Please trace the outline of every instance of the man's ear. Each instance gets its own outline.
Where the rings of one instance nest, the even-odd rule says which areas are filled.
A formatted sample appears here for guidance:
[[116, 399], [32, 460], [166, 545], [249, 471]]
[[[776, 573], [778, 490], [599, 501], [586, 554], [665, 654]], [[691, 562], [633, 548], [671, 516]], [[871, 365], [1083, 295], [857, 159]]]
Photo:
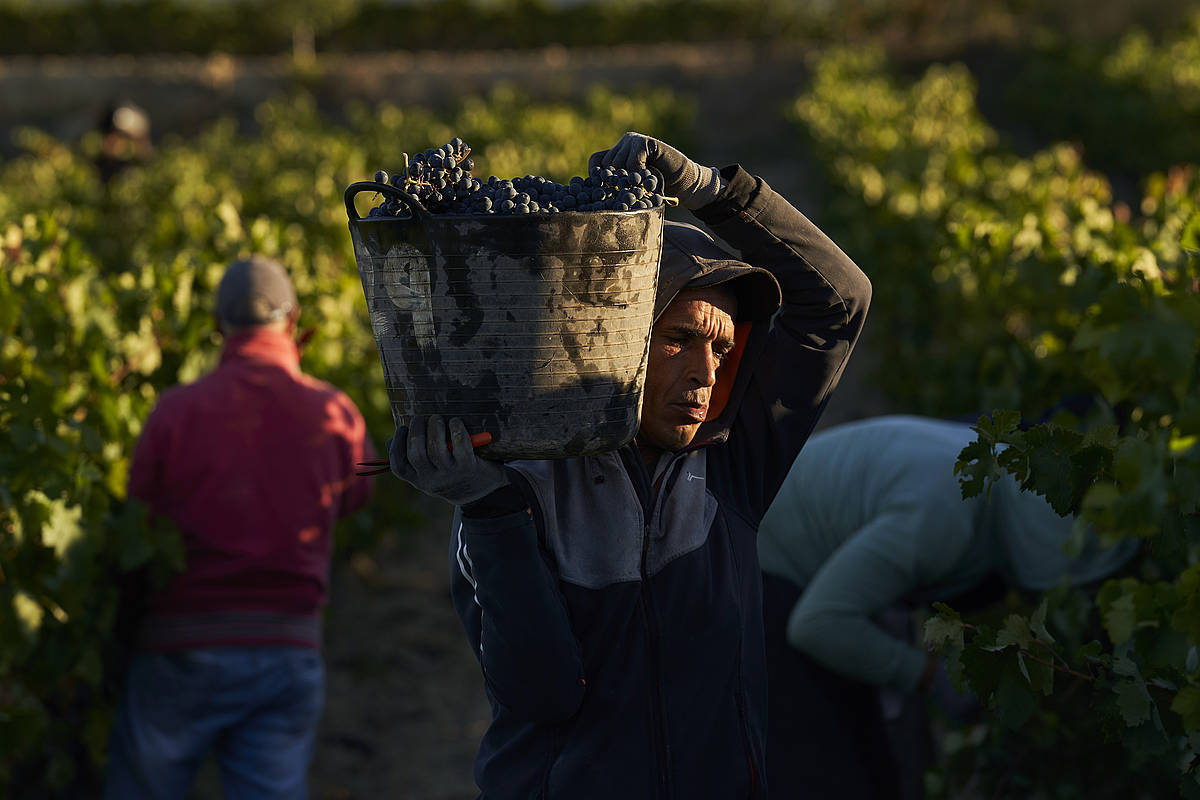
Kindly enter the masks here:
[[286, 331], [289, 336], [294, 335], [298, 326], [298, 321], [300, 314], [300, 310], [298, 306], [292, 309], [288, 314], [287, 319]]

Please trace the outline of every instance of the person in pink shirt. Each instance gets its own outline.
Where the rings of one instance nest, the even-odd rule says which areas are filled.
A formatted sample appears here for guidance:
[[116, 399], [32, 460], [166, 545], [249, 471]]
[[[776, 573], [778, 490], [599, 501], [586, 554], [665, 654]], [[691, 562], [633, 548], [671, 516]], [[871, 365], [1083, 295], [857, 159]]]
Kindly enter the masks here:
[[333, 525], [365, 504], [371, 489], [370, 479], [355, 475], [356, 463], [375, 457], [360, 411], [341, 390], [301, 372], [295, 335], [299, 309], [292, 283], [280, 263], [258, 256], [231, 263], [218, 288], [214, 315], [225, 342], [218, 368], [194, 383], [165, 391], [141, 432], [130, 470], [129, 493], [178, 525], [186, 548], [186, 568], [147, 600], [111, 739], [107, 798], [183, 798], [207, 753], [216, 755], [227, 797], [303, 797], [324, 694], [321, 612], [327, 595]]

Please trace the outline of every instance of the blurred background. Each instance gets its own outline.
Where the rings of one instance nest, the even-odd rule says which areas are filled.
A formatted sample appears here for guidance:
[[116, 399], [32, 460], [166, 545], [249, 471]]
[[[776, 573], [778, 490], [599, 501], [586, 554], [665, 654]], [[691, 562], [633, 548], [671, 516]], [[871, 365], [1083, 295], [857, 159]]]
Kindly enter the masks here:
[[[477, 175], [569, 177], [586, 172], [587, 157], [631, 129], [655, 135], [707, 165], [741, 162], [819, 223], [871, 277], [876, 291], [866, 335], [821, 425], [896, 411], [951, 417], [1008, 409], [1036, 421], [1068, 396], [1094, 396], [1122, 430], [1106, 441], [1058, 438], [1021, 476], [1070, 511], [1085, 508], [1113, 534], [1168, 538], [1130, 582], [1101, 596], [1065, 591], [1050, 606], [1058, 641], [1132, 648], [1137, 677], [1124, 672], [1105, 695], [1021, 686], [995, 703], [1010, 712], [969, 727], [943, 723], [936, 767], [925, 776], [926, 797], [1163, 797], [1200, 790], [1194, 769], [1200, 713], [1196, 671], [1177, 656], [1200, 639], [1200, 613], [1185, 575], [1197, 559], [1194, 498], [1199, 497], [1196, 300], [1200, 142], [1200, 3], [1178, 0], [485, 0], [88, 0], [0, 0], [0, 797], [95, 797], [122, 657], [111, 640], [121, 576], [141, 568], [167, 569], [174, 545], [124, 494], [131, 446], [161, 390], [213, 367], [220, 348], [209, 317], [214, 287], [228, 261], [252, 251], [276, 256], [292, 273], [311, 335], [302, 366], [349, 392], [381, 452], [393, 426], [346, 225], [343, 188], [459, 135], [473, 147]], [[368, 509], [340, 529], [327, 631], [328, 699], [310, 784], [314, 798], [474, 798], [471, 757], [489, 717], [476, 664], [447, 599], [446, 512], [384, 474]], [[220, 796], [210, 764], [193, 796]]]

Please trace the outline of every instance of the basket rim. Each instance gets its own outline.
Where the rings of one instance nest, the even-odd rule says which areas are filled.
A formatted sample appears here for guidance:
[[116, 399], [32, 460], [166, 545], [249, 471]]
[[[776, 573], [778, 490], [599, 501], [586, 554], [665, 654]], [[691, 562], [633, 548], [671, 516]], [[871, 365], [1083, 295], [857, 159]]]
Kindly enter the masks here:
[[[503, 220], [522, 221], [548, 219], [566, 216], [584, 216], [593, 217], [597, 216], [651, 214], [655, 212], [665, 215], [665, 206], [660, 205], [649, 209], [633, 209], [626, 211], [608, 209], [589, 211], [570, 210], [550, 213], [541, 211], [522, 214], [453, 213], [428, 213], [428, 221], [455, 220], [481, 220], [496, 221]], [[350, 222], [363, 223], [396, 222], [411, 222], [418, 219], [417, 215], [398, 216], [364, 216]]]

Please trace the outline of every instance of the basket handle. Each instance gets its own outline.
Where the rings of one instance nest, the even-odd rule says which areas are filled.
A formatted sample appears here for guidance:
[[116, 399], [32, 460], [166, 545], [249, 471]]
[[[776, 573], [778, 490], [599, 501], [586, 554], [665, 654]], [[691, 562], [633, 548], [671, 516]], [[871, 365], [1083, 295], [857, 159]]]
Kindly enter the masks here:
[[402, 202], [414, 217], [419, 218], [429, 217], [429, 213], [416, 197], [388, 184], [371, 181], [361, 181], [350, 184], [346, 189], [344, 198], [348, 216], [350, 221], [356, 222], [361, 219], [354, 204], [354, 198], [360, 193], [366, 191], [385, 194]]

